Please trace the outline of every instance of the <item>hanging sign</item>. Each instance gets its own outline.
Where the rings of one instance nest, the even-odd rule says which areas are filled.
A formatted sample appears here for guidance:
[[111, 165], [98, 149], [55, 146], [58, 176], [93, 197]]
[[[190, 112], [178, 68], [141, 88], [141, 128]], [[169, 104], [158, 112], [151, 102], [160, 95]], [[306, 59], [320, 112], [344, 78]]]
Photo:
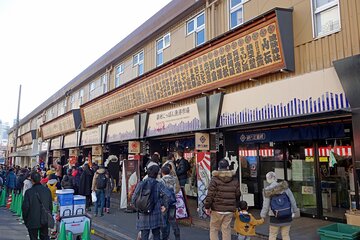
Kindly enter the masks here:
[[198, 150], [208, 151], [210, 146], [210, 142], [209, 139], [210, 137], [208, 133], [195, 133], [195, 149]]
[[140, 153], [140, 142], [138, 141], [129, 141], [128, 144], [128, 153], [131, 153], [136, 154]]
[[96, 146], [92, 146], [92, 155], [95, 156], [102, 156], [102, 146], [100, 145], [94, 145]]

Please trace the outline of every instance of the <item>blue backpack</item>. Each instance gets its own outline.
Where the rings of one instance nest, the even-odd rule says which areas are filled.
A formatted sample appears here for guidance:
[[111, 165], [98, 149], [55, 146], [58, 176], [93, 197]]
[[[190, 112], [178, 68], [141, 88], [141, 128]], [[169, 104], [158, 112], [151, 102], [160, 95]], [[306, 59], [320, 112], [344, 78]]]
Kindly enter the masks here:
[[276, 218], [280, 219], [284, 219], [288, 218], [292, 216], [291, 205], [290, 199], [289, 198], [285, 192], [284, 192], [281, 194], [274, 195], [271, 197], [270, 204], [271, 210], [272, 210]]

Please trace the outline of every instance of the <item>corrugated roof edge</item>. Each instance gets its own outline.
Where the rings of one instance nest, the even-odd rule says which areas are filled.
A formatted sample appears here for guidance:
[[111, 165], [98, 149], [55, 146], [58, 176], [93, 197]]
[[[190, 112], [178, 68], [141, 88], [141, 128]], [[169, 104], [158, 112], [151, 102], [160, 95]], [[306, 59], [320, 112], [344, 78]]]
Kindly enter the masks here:
[[[19, 126], [25, 123], [43, 111], [49, 106], [64, 96], [65, 93], [84, 82], [114, 62], [122, 57], [129, 52], [135, 49], [148, 38], [158, 33], [168, 27], [182, 17], [205, 3], [205, 0], [173, 0], [131, 33], [97, 60], [78, 75], [44, 102], [37, 107], [20, 121]], [[157, 28], [153, 26], [158, 26]]]

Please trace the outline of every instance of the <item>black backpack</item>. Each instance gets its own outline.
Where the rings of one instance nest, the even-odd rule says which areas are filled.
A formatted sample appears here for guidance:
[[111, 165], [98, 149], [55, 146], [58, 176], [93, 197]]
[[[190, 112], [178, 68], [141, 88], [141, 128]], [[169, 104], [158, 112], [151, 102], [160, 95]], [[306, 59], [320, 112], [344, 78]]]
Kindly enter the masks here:
[[271, 197], [270, 204], [271, 210], [272, 210], [276, 218], [283, 219], [288, 218], [292, 216], [291, 203], [289, 198], [285, 192], [284, 192], [281, 194], [274, 195]]
[[107, 184], [107, 177], [106, 179], [105, 173], [102, 173], [98, 175], [96, 182], [96, 188], [99, 189], [105, 189]]
[[156, 202], [155, 191], [156, 193], [155, 188], [157, 186], [157, 182], [156, 180], [155, 182], [146, 180], [144, 181], [139, 182], [139, 191], [137, 191], [137, 195], [134, 197], [134, 201], [133, 203], [135, 208], [139, 213], [148, 214], [154, 209]]

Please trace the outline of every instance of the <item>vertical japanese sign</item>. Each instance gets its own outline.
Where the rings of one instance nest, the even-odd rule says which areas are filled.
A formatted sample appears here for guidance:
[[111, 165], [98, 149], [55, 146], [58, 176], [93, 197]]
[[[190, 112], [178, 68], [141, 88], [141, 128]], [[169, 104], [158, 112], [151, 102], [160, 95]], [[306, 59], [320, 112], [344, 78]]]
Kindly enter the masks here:
[[204, 201], [207, 195], [209, 183], [210, 183], [211, 176], [210, 169], [210, 152], [199, 152], [197, 153], [196, 154], [196, 165], [197, 175], [198, 197], [198, 213], [200, 218], [207, 218], [208, 216], [205, 212]]
[[128, 205], [128, 207], [131, 202], [131, 198], [134, 191], [138, 182], [140, 181], [139, 162], [140, 161], [134, 160], [124, 160], [126, 180], [127, 192], [128, 202], [127, 200]]

